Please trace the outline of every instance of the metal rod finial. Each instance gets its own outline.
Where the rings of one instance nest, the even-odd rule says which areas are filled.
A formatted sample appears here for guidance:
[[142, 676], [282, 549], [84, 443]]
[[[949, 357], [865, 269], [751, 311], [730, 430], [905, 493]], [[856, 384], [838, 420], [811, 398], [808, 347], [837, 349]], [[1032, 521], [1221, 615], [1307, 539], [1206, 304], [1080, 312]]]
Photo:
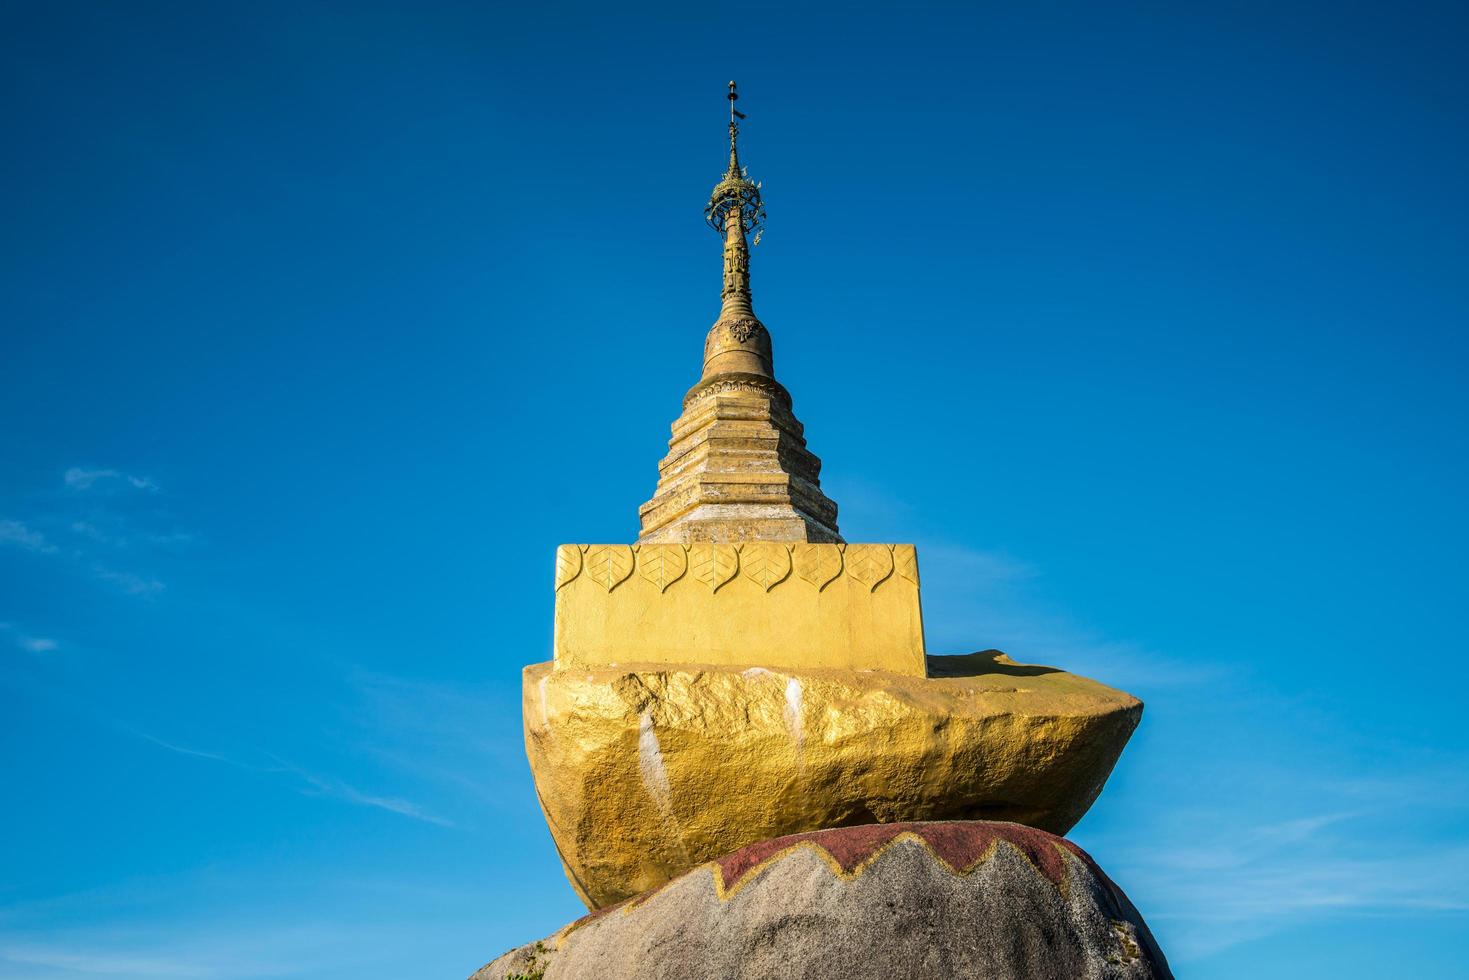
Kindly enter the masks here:
[[731, 122], [733, 124], [737, 118], [742, 119], [746, 118], [745, 114], [739, 111], [735, 107], [735, 103], [739, 97], [736, 88], [736, 82], [732, 79], [729, 83], [729, 91], [727, 95], [730, 104]]

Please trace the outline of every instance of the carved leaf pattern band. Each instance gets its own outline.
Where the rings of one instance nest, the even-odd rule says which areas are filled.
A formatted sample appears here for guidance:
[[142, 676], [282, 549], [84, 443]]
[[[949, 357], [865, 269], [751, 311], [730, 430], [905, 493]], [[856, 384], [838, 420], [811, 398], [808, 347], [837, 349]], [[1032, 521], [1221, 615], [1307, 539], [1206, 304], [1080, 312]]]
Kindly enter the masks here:
[[687, 553], [682, 545], [672, 544], [642, 545], [637, 552], [638, 571], [642, 578], [656, 586], [661, 594], [674, 582], [683, 577], [687, 569]]
[[634, 553], [629, 545], [596, 545], [589, 548], [586, 553], [584, 564], [588, 573], [594, 581], [603, 586], [609, 593], [630, 576], [634, 566]]
[[916, 586], [920, 585], [916, 555], [916, 550], [913, 545], [901, 544], [892, 546], [893, 556], [897, 574], [911, 582]]
[[849, 575], [873, 591], [892, 575], [894, 564], [891, 546], [870, 544], [849, 545], [844, 554], [844, 564]]
[[579, 575], [582, 569], [582, 552], [585, 546], [567, 544], [559, 546], [556, 553], [555, 574], [555, 587], [558, 592], [564, 585], [573, 580]]
[[845, 545], [800, 543], [792, 545], [775, 542], [749, 542], [739, 545], [702, 542], [693, 544], [595, 545], [561, 545], [556, 551], [555, 588], [557, 592], [584, 573], [609, 593], [633, 577], [633, 572], [661, 593], [683, 581], [693, 581], [716, 592], [741, 575], [766, 592], [799, 580], [799, 587], [820, 592], [845, 575], [868, 591], [875, 591], [887, 583], [901, 579], [919, 587], [916, 551], [912, 545], [862, 544]]
[[746, 576], [761, 586], [764, 591], [769, 592], [773, 587], [786, 579], [791, 573], [791, 554], [787, 547], [778, 543], [765, 542], [741, 545], [740, 554], [742, 570]]
[[700, 543], [690, 546], [690, 559], [695, 579], [716, 591], [735, 577], [739, 566], [738, 547], [731, 545]]
[[842, 551], [837, 545], [805, 544], [797, 544], [792, 549], [793, 562], [798, 576], [809, 583], [819, 592], [840, 575], [843, 567]]

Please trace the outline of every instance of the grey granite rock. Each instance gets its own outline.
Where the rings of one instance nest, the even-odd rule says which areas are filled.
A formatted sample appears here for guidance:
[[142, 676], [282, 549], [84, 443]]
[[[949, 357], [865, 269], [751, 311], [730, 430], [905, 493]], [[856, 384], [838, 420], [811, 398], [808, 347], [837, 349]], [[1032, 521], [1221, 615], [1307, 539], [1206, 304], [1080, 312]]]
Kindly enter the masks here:
[[1016, 824], [974, 821], [875, 825], [819, 831], [756, 844], [693, 870], [660, 888], [576, 921], [547, 939], [506, 953], [473, 975], [472, 980], [774, 980], [1114, 980], [1162, 980], [1173, 976], [1138, 911], [1083, 851], [1062, 838]]

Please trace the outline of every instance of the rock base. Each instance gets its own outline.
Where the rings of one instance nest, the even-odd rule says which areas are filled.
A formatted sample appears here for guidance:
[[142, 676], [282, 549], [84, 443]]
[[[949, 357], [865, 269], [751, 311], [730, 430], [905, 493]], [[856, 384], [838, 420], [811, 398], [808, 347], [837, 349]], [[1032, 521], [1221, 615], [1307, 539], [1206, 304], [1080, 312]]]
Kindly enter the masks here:
[[861, 980], [982, 978], [989, 980], [1172, 980], [1166, 961], [1134, 906], [1085, 853], [1065, 839], [1019, 824], [980, 820], [851, 826], [757, 843], [699, 867], [661, 887], [578, 920], [545, 940], [510, 951], [476, 973], [471, 980], [525, 977], [541, 980], [787, 980]]

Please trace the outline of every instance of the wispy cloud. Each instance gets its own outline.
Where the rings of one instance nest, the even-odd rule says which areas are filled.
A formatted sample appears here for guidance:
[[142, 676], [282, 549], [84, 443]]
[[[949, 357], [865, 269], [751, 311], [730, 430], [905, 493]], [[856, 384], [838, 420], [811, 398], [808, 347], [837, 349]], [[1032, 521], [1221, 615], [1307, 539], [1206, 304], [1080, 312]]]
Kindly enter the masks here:
[[314, 795], [320, 795], [338, 799], [354, 804], [376, 808], [443, 827], [454, 827], [453, 822], [427, 812], [420, 806], [410, 801], [395, 797], [386, 797], [366, 793], [340, 780], [324, 778], [290, 766], [290, 770], [306, 781], [315, 791]]
[[29, 635], [19, 630], [14, 624], [7, 622], [0, 622], [0, 633], [10, 635], [18, 647], [31, 653], [45, 653], [55, 651], [59, 645], [56, 640], [49, 638]]
[[[1389, 847], [1376, 856], [1338, 854], [1315, 847], [1299, 853], [1277, 850], [1249, 852], [1228, 865], [1181, 874], [1177, 869], [1134, 867], [1124, 869], [1131, 892], [1149, 894], [1150, 918], [1166, 924], [1174, 939], [1172, 955], [1182, 961], [1201, 959], [1238, 944], [1298, 926], [1313, 920], [1344, 915], [1469, 914], [1469, 844], [1448, 847], [1405, 852]], [[1175, 859], [1184, 865], [1190, 854], [1163, 851], [1155, 857], [1160, 863]]]
[[0, 522], [0, 543], [14, 545], [28, 551], [43, 553], [53, 553], [58, 550], [56, 546], [50, 543], [42, 533], [31, 528], [23, 521], [3, 518]]
[[102, 543], [111, 543], [111, 537], [103, 533], [96, 525], [89, 521], [75, 521], [69, 526], [73, 532]]
[[223, 755], [182, 746], [135, 729], [130, 729], [131, 733], [157, 746], [178, 754], [224, 763], [239, 768], [255, 771], [270, 771], [235, 761]]
[[[334, 915], [331, 909], [296, 909], [294, 918], [261, 918], [257, 908], [241, 908], [235, 913], [247, 923], [194, 910], [208, 905], [201, 890], [215, 880], [212, 870], [203, 874], [150, 879], [128, 887], [93, 890], [0, 909], [0, 977], [55, 980], [194, 978], [232, 980], [317, 977], [351, 960], [389, 925], [356, 922], [349, 916]], [[124, 922], [103, 921], [93, 925], [72, 925], [75, 916], [87, 922], [96, 914], [99, 902], [110, 912], [142, 907], [153, 913]], [[6, 922], [9, 912], [34, 924], [27, 930]], [[167, 895], [164, 914], [155, 912], [159, 892]], [[230, 882], [235, 890], [255, 883], [248, 877]], [[146, 897], [137, 890], [146, 883]]]
[[[474, 890], [457, 881], [450, 885], [413, 874], [343, 877], [315, 874], [302, 881], [298, 871], [275, 874], [214, 864], [179, 874], [151, 876], [88, 890], [0, 907], [0, 976], [10, 980], [174, 980], [179, 977], [228, 980], [307, 979], [332, 976], [461, 976], [512, 942], [544, 933], [548, 924], [512, 909], [487, 931], [483, 915], [472, 912]], [[388, 896], [380, 906], [362, 902], [363, 895]], [[412, 915], [402, 913], [403, 896], [412, 896]]]
[[248, 771], [270, 774], [290, 774], [305, 784], [298, 790], [305, 795], [333, 798], [356, 805], [371, 807], [443, 827], [454, 827], [453, 822], [433, 814], [418, 804], [405, 799], [366, 792], [342, 780], [317, 774], [271, 755], [272, 765], [258, 765], [238, 760], [222, 754], [184, 746], [135, 729], [128, 729], [131, 733], [150, 743], [174, 753], [224, 764]]
[[155, 577], [139, 575], [135, 573], [115, 570], [99, 564], [93, 564], [93, 572], [98, 578], [115, 586], [128, 595], [143, 597], [153, 597], [165, 590], [165, 584]]
[[[121, 550], [137, 545], [150, 546], [169, 545], [191, 540], [193, 536], [177, 530], [163, 532], [130, 530], [126, 518], [110, 514], [105, 510], [96, 511], [103, 517], [79, 518], [59, 525], [76, 536], [63, 541], [65, 549], [27, 521], [12, 518], [0, 519], [0, 545], [9, 545], [31, 553], [52, 555], [88, 570], [96, 578], [130, 595], [147, 598], [155, 597], [165, 589], [164, 583], [155, 576], [114, 568], [111, 564], [95, 559], [97, 543]], [[127, 486], [156, 491], [156, 485], [146, 478], [130, 476], [114, 470], [86, 470], [74, 467], [66, 472], [65, 478], [68, 485], [81, 490], [89, 489], [104, 479], [121, 480]], [[98, 524], [98, 519], [107, 527], [115, 526], [117, 530], [108, 531]]]
[[1326, 790], [1348, 800], [1369, 804], [1381, 805], [1381, 801], [1392, 800], [1395, 806], [1416, 810], [1469, 809], [1469, 780], [1464, 779], [1465, 765], [1439, 763], [1437, 768], [1427, 767], [1376, 775], [1357, 775], [1327, 783]]
[[113, 517], [108, 523], [106, 530], [93, 520], [74, 520], [69, 526], [70, 531], [97, 543], [119, 549], [127, 549], [139, 547], [163, 547], [190, 543], [197, 540], [197, 535], [179, 530], [163, 532], [136, 529], [123, 520]]
[[43, 945], [8, 945], [0, 946], [0, 960], [26, 966], [40, 967], [49, 971], [64, 971], [68, 975], [123, 977], [202, 978], [226, 976], [217, 966], [194, 959], [150, 953], [139, 954], [115, 950], [87, 951]]
[[[93, 542], [115, 548], [127, 548], [137, 543], [154, 544], [175, 540], [175, 536], [133, 532], [128, 526], [130, 522], [124, 516], [93, 506], [91, 514], [71, 522], [69, 526], [72, 532]], [[160, 486], [151, 479], [111, 468], [87, 468], [74, 466], [64, 471], [63, 481], [68, 488], [81, 492], [86, 492], [110, 487], [152, 492], [157, 492]], [[164, 583], [154, 576], [116, 569], [102, 562], [92, 561], [89, 566], [96, 577], [129, 595], [151, 599], [164, 591]], [[88, 557], [82, 549], [77, 549], [77, 557], [84, 559]]]
[[478, 813], [509, 805], [501, 787], [507, 779], [517, 778], [524, 764], [519, 723], [519, 701], [514, 692], [494, 687], [396, 676], [354, 668], [349, 677], [357, 699], [344, 716], [344, 732], [353, 751], [364, 751], [400, 770], [474, 796]]
[[64, 483], [70, 488], [83, 491], [111, 483], [142, 490], [155, 492], [160, 489], [152, 479], [124, 473], [115, 469], [88, 469], [80, 467], [70, 467], [63, 475]]
[[[1185, 961], [1205, 958], [1237, 944], [1328, 917], [1438, 914], [1469, 916], [1469, 839], [1463, 836], [1442, 839], [1401, 832], [1402, 822], [1396, 802], [1380, 798], [1375, 804], [1344, 810], [1325, 810], [1252, 826], [1209, 826], [1207, 813], [1198, 820], [1173, 820], [1161, 837], [1151, 834], [1147, 845], [1125, 844], [1114, 851], [1110, 870], [1145, 907], [1145, 914], [1170, 934], [1172, 957]], [[1329, 784], [1319, 787], [1322, 797], [1333, 797]]]

